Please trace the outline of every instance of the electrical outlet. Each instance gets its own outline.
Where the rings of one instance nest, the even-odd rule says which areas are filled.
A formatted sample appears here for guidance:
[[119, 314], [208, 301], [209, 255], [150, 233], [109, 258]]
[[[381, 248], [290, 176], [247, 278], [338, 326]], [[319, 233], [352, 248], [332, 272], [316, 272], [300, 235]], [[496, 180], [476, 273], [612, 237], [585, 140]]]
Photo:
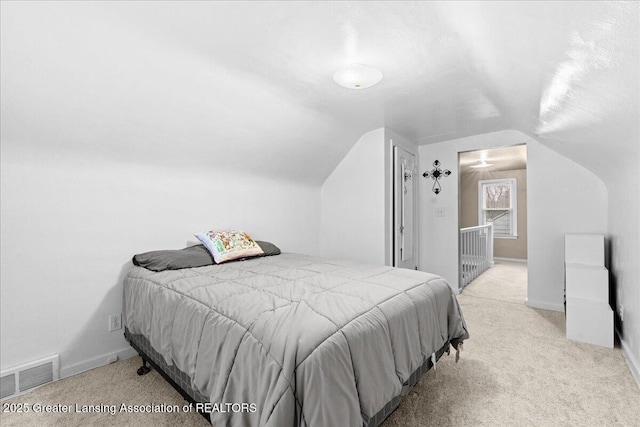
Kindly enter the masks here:
[[122, 315], [120, 314], [114, 314], [109, 316], [109, 331], [113, 331], [122, 329]]
[[624, 312], [624, 308], [622, 304], [620, 304], [619, 307], [619, 313], [620, 321], [623, 321]]

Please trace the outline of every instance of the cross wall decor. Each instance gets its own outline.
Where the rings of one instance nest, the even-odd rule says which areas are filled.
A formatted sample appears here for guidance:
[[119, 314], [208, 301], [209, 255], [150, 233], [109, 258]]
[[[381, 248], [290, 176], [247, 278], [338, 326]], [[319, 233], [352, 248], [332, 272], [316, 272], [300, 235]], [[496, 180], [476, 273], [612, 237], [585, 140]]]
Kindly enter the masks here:
[[447, 169], [443, 170], [440, 169], [440, 162], [436, 159], [433, 164], [434, 169], [430, 171], [426, 171], [423, 173], [423, 177], [427, 178], [431, 177], [434, 181], [432, 189], [435, 194], [439, 194], [441, 191], [441, 186], [438, 180], [442, 177], [448, 177], [451, 173], [451, 171]]

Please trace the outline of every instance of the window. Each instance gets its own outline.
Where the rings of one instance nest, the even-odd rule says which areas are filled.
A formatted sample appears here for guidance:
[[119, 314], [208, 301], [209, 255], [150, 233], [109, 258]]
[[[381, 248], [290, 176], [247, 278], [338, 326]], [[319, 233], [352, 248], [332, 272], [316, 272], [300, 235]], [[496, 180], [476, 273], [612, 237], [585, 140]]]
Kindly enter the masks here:
[[501, 238], [517, 238], [517, 185], [515, 177], [506, 179], [482, 180], [478, 182], [479, 205], [479, 225], [488, 224], [492, 222], [494, 227], [494, 237]]

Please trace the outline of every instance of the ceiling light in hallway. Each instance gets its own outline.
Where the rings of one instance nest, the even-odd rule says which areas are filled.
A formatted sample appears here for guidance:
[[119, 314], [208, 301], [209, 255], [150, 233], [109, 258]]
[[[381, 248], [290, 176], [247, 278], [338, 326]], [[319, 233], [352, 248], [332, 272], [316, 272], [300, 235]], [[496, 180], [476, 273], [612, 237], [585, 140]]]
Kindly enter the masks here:
[[476, 165], [470, 166], [472, 168], [484, 168], [489, 167], [494, 165], [492, 164], [487, 163], [485, 160], [483, 160]]

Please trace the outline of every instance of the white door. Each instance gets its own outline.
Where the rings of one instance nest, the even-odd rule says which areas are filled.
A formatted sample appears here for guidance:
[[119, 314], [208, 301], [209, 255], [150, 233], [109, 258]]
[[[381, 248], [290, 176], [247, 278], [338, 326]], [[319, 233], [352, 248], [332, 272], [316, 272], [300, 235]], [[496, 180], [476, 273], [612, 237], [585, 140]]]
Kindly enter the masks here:
[[394, 250], [393, 265], [403, 268], [417, 269], [415, 230], [417, 200], [417, 169], [414, 155], [397, 146], [394, 149], [394, 169], [393, 173], [394, 203]]

